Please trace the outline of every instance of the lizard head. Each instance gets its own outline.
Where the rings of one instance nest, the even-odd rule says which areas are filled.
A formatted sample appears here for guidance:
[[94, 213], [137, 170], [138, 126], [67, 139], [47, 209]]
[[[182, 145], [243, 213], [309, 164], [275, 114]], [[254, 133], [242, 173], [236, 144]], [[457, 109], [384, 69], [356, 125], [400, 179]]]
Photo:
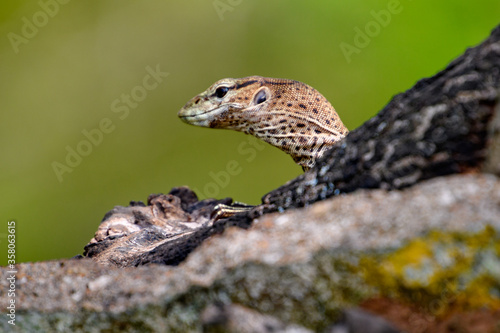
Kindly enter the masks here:
[[243, 131], [248, 125], [251, 120], [258, 121], [258, 115], [267, 100], [271, 99], [271, 94], [270, 89], [264, 86], [264, 78], [256, 76], [237, 79], [227, 78], [218, 81], [213, 84], [206, 90], [193, 98], [178, 112], [178, 116], [185, 122], [193, 125], [205, 127], [230, 129]]
[[291, 155], [295, 162], [306, 169], [311, 167], [327, 148], [344, 137], [348, 132], [332, 106], [325, 97], [313, 88], [303, 83], [293, 80], [268, 78], [257, 76], [252, 76], [238, 79], [228, 78], [217, 81], [205, 91], [191, 99], [179, 112], [178, 116], [186, 123], [204, 127], [230, 129], [250, 134], [271, 144]]

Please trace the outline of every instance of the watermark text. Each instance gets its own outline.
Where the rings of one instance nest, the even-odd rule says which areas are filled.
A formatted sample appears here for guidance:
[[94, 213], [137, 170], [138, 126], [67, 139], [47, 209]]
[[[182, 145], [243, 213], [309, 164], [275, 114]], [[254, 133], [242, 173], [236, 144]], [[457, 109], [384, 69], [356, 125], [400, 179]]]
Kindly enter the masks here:
[[23, 44], [28, 44], [30, 40], [37, 36], [40, 29], [44, 27], [49, 23], [50, 19], [54, 17], [59, 13], [60, 5], [66, 4], [71, 0], [41, 0], [37, 2], [41, 10], [35, 12], [30, 18], [24, 16], [21, 18], [22, 26], [19, 34], [14, 32], [7, 33], [7, 37], [15, 53], [18, 54], [20, 51], [19, 47]]
[[350, 63], [354, 54], [358, 54], [370, 44], [373, 38], [379, 36], [383, 28], [387, 27], [390, 23], [393, 16], [402, 13], [403, 7], [399, 0], [389, 0], [386, 9], [377, 10], [371, 10], [370, 14], [373, 19], [368, 22], [364, 25], [363, 29], [357, 26], [353, 29], [355, 33], [353, 39], [353, 43], [341, 42], [339, 46], [347, 62]]
[[230, 12], [234, 10], [236, 6], [240, 5], [243, 1], [244, 0], [214, 0], [213, 3], [214, 8], [221, 21], [223, 21], [225, 13]]
[[[59, 182], [64, 180], [63, 176], [70, 173], [82, 163], [84, 157], [88, 156], [92, 153], [94, 148], [98, 146], [103, 142], [105, 135], [113, 132], [117, 128], [115, 123], [110, 117], [105, 117], [101, 119], [96, 127], [89, 130], [84, 128], [81, 133], [84, 138], [79, 141], [76, 145], [72, 146], [68, 145], [65, 147], [66, 155], [64, 161], [54, 161], [50, 164]], [[148, 65], [145, 69], [147, 74], [143, 77], [141, 84], [132, 88], [129, 93], [122, 93], [120, 97], [112, 101], [110, 107], [112, 113], [117, 114], [119, 119], [124, 120], [129, 117], [131, 110], [137, 108], [140, 102], [144, 101], [148, 95], [148, 92], [157, 88], [170, 73], [164, 72], [160, 69], [160, 65], [158, 63], [155, 69]]]
[[7, 238], [8, 247], [7, 254], [7, 277], [8, 285], [7, 296], [8, 300], [7, 304], [7, 311], [8, 323], [15, 326], [16, 316], [15, 317], [16, 309], [16, 275], [17, 271], [15, 266], [16, 262], [16, 221], [8, 221], [7, 224], [8, 231]]
[[[211, 180], [204, 185], [201, 192], [198, 188], [193, 188], [194, 192], [199, 194], [200, 193], [206, 198], [217, 198], [221, 190], [229, 185], [232, 177], [239, 175], [243, 170], [242, 164], [235, 160], [229, 160], [224, 169], [217, 172], [211, 171], [207, 173]], [[265, 143], [254, 139], [248, 136], [248, 140], [240, 143], [237, 148], [237, 152], [242, 156], [246, 156], [245, 160], [249, 163], [253, 161], [256, 158], [258, 151], [262, 151], [265, 147]]]

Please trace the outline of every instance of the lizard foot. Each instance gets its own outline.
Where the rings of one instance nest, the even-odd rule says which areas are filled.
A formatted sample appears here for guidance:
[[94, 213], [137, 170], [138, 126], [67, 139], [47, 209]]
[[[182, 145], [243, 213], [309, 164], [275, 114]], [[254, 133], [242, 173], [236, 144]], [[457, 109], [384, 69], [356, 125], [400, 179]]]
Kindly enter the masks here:
[[230, 205], [220, 204], [216, 205], [210, 217], [214, 221], [224, 218], [230, 217], [242, 213], [246, 213], [253, 209], [255, 206], [239, 202], [235, 202]]

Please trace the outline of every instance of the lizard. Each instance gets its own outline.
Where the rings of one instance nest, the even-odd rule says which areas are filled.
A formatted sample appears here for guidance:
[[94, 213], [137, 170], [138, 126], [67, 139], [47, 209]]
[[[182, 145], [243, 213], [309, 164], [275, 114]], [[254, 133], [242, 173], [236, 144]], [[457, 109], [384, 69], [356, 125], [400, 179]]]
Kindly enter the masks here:
[[[230, 129], [252, 135], [280, 149], [291, 156], [295, 162], [301, 166], [305, 172], [313, 167], [318, 159], [334, 144], [341, 140], [348, 134], [348, 129], [344, 125], [333, 107], [325, 97], [309, 85], [295, 80], [250, 76], [243, 78], [225, 78], [214, 83], [208, 89], [189, 100], [183, 108], [178, 112], [178, 116], [186, 123], [197, 126], [213, 128]], [[212, 213], [211, 218], [216, 220], [251, 210], [254, 206], [238, 203], [232, 205], [217, 205]]]
[[291, 156], [295, 162], [301, 166], [305, 172], [313, 167], [318, 159], [322, 157], [329, 148], [346, 136], [348, 132], [334, 108], [326, 98], [311, 86], [301, 82], [287, 79], [269, 78], [258, 76], [250, 76], [243, 78], [225, 78], [214, 83], [208, 89], [189, 100], [183, 108], [178, 112], [178, 116], [186, 123], [193, 125], [212, 128], [231, 129], [252, 135], [280, 149]]

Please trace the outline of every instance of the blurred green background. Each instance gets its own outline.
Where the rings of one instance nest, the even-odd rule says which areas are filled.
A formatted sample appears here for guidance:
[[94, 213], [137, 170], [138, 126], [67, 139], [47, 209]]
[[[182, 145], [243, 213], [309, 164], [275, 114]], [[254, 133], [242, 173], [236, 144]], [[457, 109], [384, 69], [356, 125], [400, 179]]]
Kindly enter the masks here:
[[[16, 220], [17, 262], [71, 257], [82, 252], [84, 246], [92, 237], [105, 213], [117, 205], [127, 205], [130, 200], [145, 200], [150, 193], [167, 193], [172, 187], [186, 185], [196, 189], [201, 199], [211, 194], [219, 198], [230, 196], [237, 200], [253, 204], [259, 203], [261, 196], [300, 174], [302, 170], [286, 155], [270, 145], [261, 150], [252, 148], [253, 138], [237, 132], [192, 127], [181, 122], [175, 114], [191, 98], [220, 78], [256, 75], [290, 78], [308, 83], [324, 94], [333, 104], [350, 130], [354, 129], [378, 112], [394, 95], [411, 87], [417, 80], [435, 74], [466, 49], [481, 42], [500, 21], [500, 0], [474, 2], [462, 0], [441, 2], [427, 0], [375, 1], [211, 1], [148, 1], [112, 0], [67, 1], [43, 0], [39, 1], [7, 1], [0, 4], [1, 33], [0, 52], [0, 99], [2, 106], [0, 123], [1, 191], [0, 265], [6, 263], [7, 221]], [[149, 90], [142, 89], [148, 69], [163, 72], [157, 85]], [[226, 171], [229, 162], [238, 164], [238, 173], [216, 183], [213, 176]], [[70, 167], [66, 161], [68, 149], [81, 149], [86, 155]], [[94, 130], [107, 118], [114, 130], [99, 137]], [[369, 40], [355, 40], [357, 30], [371, 29]], [[95, 145], [85, 146], [84, 130], [94, 134]], [[121, 99], [132, 93], [139, 102], [129, 107]], [[340, 45], [356, 47], [361, 46], [347, 58]], [[389, 18], [382, 15], [389, 7], [398, 9]], [[54, 162], [67, 167], [54, 172]], [[377, 15], [384, 19], [383, 25], [374, 20]]]

